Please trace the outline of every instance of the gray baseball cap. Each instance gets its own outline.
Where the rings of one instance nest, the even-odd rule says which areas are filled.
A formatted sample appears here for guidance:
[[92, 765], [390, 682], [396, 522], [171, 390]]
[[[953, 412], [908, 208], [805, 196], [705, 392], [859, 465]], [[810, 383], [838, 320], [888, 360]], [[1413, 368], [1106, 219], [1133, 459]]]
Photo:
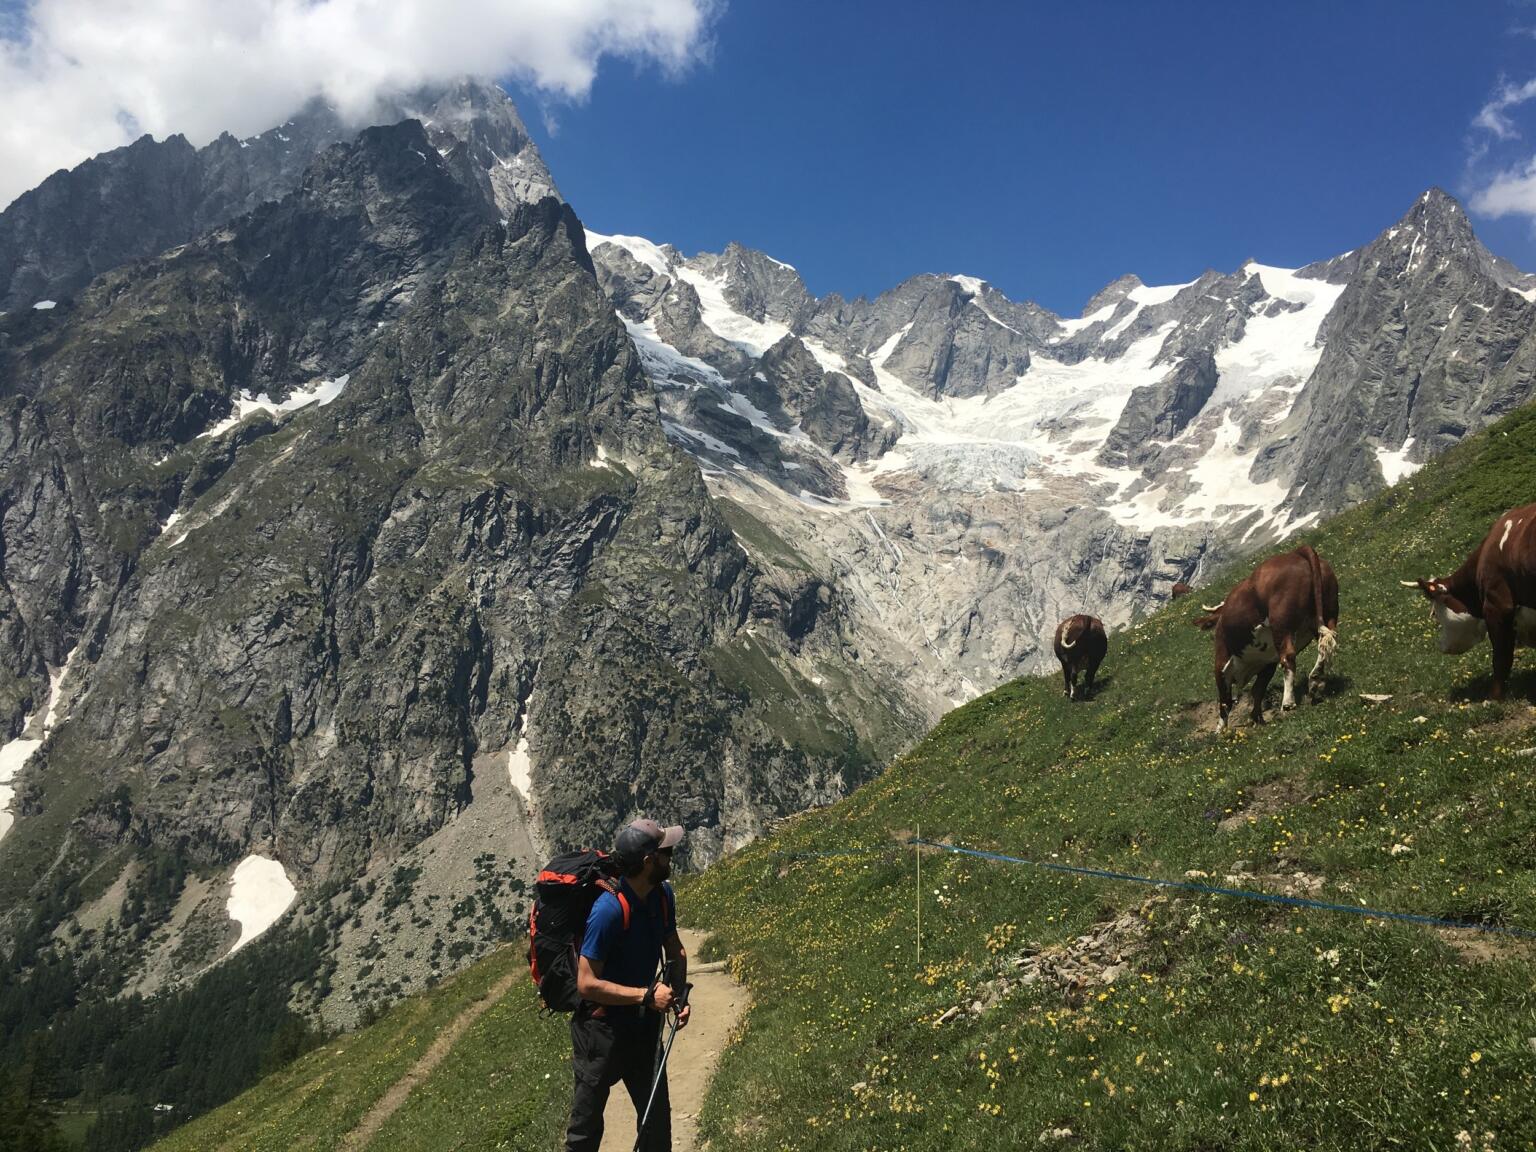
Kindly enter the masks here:
[[615, 856], [629, 863], [638, 863], [646, 856], [662, 849], [673, 847], [684, 838], [683, 826], [672, 826], [664, 828], [652, 819], [638, 819], [619, 831], [615, 841]]

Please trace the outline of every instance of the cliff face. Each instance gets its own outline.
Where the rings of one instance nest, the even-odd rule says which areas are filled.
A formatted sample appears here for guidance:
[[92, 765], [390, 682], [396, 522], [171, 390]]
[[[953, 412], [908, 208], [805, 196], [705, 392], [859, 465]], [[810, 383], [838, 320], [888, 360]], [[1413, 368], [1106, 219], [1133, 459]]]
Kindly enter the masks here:
[[[4, 500], [0, 726], [12, 738], [48, 704], [57, 716], [46, 743], [18, 781], [18, 821], [0, 851], [53, 864], [6, 880], [3, 906], [13, 914], [58, 870], [133, 869], [122, 853], [174, 852], [215, 878], [253, 851], [277, 860], [307, 898], [408, 865], [422, 877], [410, 921], [438, 947], [395, 959], [331, 1010], [340, 1020], [392, 980], [462, 962], [494, 941], [497, 924], [456, 925], [463, 891], [480, 892], [504, 925], [522, 909], [520, 878], [554, 845], [607, 842], [622, 821], [652, 810], [689, 825], [689, 857], [705, 862], [776, 817], [838, 796], [871, 772], [917, 723], [881, 681], [846, 652], [837, 596], [792, 563], [750, 561], [707, 492], [695, 463], [669, 444], [638, 355], [597, 282], [577, 217], [553, 197], [511, 212], [411, 120], [323, 152], [289, 195], [156, 260], [105, 274], [71, 302], [0, 318], [0, 500]], [[217, 884], [138, 944], [132, 985], [148, 991], [217, 959], [234, 940]], [[352, 923], [334, 926], [340, 954], [362, 947]], [[352, 919], [371, 926], [383, 909], [366, 903]], [[442, 935], [468, 946], [443, 957]]]

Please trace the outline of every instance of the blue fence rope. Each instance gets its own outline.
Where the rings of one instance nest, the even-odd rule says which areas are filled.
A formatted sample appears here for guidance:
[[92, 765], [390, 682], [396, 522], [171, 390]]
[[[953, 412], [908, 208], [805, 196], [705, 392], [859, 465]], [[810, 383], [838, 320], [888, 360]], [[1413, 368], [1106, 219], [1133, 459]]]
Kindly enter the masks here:
[[1521, 928], [1457, 921], [1416, 914], [1387, 911], [1358, 906], [1182, 881], [1165, 880], [1120, 872], [1041, 861], [956, 846], [913, 837], [905, 841], [909, 845], [920, 845], [956, 854], [1000, 862], [1030, 866], [1063, 873], [1189, 891], [1209, 895], [1223, 896], [1304, 909], [1344, 913], [1374, 919], [1400, 921], [1435, 927], [1502, 934], [1536, 940], [1536, 931]]

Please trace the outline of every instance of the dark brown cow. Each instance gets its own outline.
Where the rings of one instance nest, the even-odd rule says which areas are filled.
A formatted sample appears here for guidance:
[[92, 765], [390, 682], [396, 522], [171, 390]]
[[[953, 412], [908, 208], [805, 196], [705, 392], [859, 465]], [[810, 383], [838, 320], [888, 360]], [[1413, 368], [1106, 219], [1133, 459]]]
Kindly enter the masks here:
[[1194, 589], [1190, 584], [1181, 581], [1173, 584], [1171, 591], [1171, 599], [1176, 599], [1193, 593]]
[[1095, 675], [1107, 652], [1107, 638], [1103, 624], [1098, 618], [1084, 614], [1076, 614], [1064, 620], [1059, 624], [1054, 637], [1054, 652], [1062, 667], [1068, 699], [1078, 699], [1077, 681], [1080, 673], [1086, 673], [1081, 697], [1086, 698], [1092, 692]]
[[1469, 651], [1487, 635], [1493, 648], [1492, 699], [1501, 699], [1511, 670], [1516, 646], [1536, 647], [1536, 503], [1508, 510], [1495, 521], [1487, 535], [1453, 574], [1444, 578], [1401, 582], [1407, 587], [1420, 589], [1433, 605], [1434, 616], [1440, 626], [1439, 646], [1441, 651], [1453, 655]]
[[1263, 724], [1263, 698], [1278, 666], [1284, 669], [1283, 709], [1294, 708], [1295, 655], [1317, 638], [1319, 655], [1309, 678], [1309, 690], [1315, 699], [1337, 646], [1338, 584], [1332, 568], [1310, 546], [1304, 545], [1292, 552], [1266, 558], [1215, 607], [1203, 606], [1208, 614], [1194, 621], [1197, 626], [1214, 632], [1214, 668], [1220, 708], [1218, 731], [1226, 728], [1236, 693], [1252, 678], [1252, 717], [1255, 724]]

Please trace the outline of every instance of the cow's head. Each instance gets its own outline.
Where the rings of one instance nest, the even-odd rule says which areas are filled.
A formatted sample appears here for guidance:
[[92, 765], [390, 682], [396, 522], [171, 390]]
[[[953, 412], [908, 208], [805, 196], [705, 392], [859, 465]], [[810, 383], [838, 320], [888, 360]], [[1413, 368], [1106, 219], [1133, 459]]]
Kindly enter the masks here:
[[1453, 593], [1444, 582], [1436, 579], [1421, 579], [1416, 581], [1400, 581], [1401, 586], [1420, 590], [1431, 603], [1434, 617], [1440, 628], [1438, 647], [1445, 654], [1461, 654], [1474, 648], [1488, 634], [1485, 620], [1471, 612], [1466, 604]]

